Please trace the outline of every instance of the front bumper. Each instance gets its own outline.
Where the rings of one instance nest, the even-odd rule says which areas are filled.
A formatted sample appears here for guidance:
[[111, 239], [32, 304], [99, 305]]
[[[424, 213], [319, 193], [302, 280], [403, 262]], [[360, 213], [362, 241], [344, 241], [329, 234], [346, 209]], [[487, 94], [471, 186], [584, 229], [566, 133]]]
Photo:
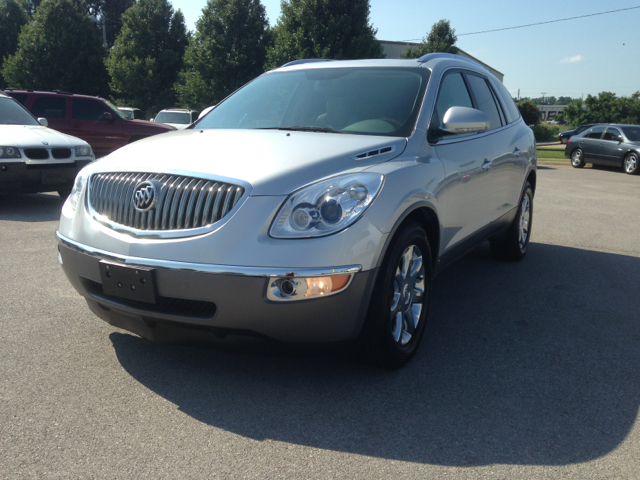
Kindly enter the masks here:
[[77, 160], [77, 161], [66, 163], [41, 163], [37, 164], [33, 163], [15, 162], [0, 162], [0, 193], [33, 193], [55, 191], [72, 187], [77, 174], [82, 168], [91, 162], [91, 160]]
[[[314, 268], [304, 269], [262, 268], [170, 262], [116, 255], [76, 243], [58, 233], [60, 259], [64, 271], [72, 285], [86, 300], [91, 310], [100, 318], [113, 325], [160, 343], [179, 343], [193, 341], [206, 341], [226, 333], [251, 334], [291, 343], [316, 343], [344, 341], [356, 338], [362, 327], [376, 273], [376, 269], [362, 272], [360, 266], [352, 266], [323, 269]], [[103, 260], [122, 265], [154, 268], [158, 302], [152, 304], [130, 301], [103, 294], [99, 264]], [[273, 302], [266, 297], [269, 279], [279, 276], [313, 276], [351, 272], [354, 278], [345, 290], [331, 296], [292, 302]]]

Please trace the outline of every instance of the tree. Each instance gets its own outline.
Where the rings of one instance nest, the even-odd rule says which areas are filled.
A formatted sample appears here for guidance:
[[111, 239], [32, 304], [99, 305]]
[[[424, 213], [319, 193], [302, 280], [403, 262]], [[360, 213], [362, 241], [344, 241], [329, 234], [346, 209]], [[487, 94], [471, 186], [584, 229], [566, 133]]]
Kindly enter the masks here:
[[114, 95], [119, 101], [146, 111], [156, 112], [161, 109], [175, 106], [175, 96], [173, 87], [183, 63], [183, 57], [188, 41], [184, 18], [180, 10], [174, 11], [168, 0], [139, 0], [122, 15], [123, 26], [106, 61], [107, 68], [112, 79], [110, 85]]
[[[22, 26], [28, 23], [29, 18], [22, 8], [24, 7], [14, 0], [0, 0], [0, 72], [6, 57], [15, 53], [18, 47], [18, 39]], [[2, 75], [0, 75], [0, 88], [6, 87], [6, 83]]]
[[526, 100], [527, 101], [522, 101], [517, 105], [521, 115], [526, 125], [536, 125], [540, 123], [540, 118], [541, 114], [536, 106], [532, 101]]
[[265, 9], [259, 0], [209, 0], [196, 26], [196, 32], [190, 42], [184, 57], [185, 66], [175, 87], [179, 102], [182, 106], [200, 109], [218, 102], [229, 94], [263, 72], [269, 33]]
[[274, 43], [267, 51], [266, 69], [274, 68], [293, 60], [307, 58], [357, 59], [368, 58], [383, 58], [384, 56], [380, 43], [375, 38], [377, 31], [370, 23], [370, 9], [369, 0], [281, 0], [281, 15], [274, 29]]
[[106, 71], [104, 65], [104, 52], [99, 34], [94, 22], [87, 16], [78, 2], [74, 0], [44, 0], [37, 10], [31, 23], [23, 27], [20, 34], [16, 53], [6, 59], [2, 70], [5, 80], [12, 86], [28, 89], [63, 90], [81, 94], [104, 95], [108, 92]]
[[456, 54], [459, 50], [455, 45], [457, 38], [455, 34], [455, 29], [452, 29], [449, 20], [442, 19], [433, 25], [429, 34], [423, 40], [419, 46], [413, 48], [409, 48], [402, 54], [402, 58], [418, 58], [426, 54], [439, 52]]
[[640, 92], [635, 93], [629, 97], [617, 97], [613, 92], [601, 92], [596, 96], [588, 95], [585, 100], [577, 99], [568, 104], [562, 113], [564, 118], [573, 124], [594, 123], [619, 123], [640, 124]]
[[121, 17], [123, 13], [135, 3], [135, 0], [84, 0], [84, 5], [87, 13], [97, 19], [100, 26], [104, 25], [106, 35], [106, 44], [109, 48], [112, 47], [119, 32], [122, 26], [122, 22]]

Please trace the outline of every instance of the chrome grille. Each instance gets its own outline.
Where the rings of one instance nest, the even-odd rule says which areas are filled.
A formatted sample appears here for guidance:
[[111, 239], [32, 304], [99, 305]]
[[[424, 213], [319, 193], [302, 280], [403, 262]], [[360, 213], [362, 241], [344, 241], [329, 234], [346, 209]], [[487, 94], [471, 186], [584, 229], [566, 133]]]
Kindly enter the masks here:
[[[245, 192], [241, 186], [205, 179], [176, 175], [148, 173], [101, 173], [92, 175], [89, 187], [89, 201], [93, 210], [110, 221], [133, 229], [152, 231], [159, 231], [189, 229], [203, 227], [223, 219], [233, 208]], [[135, 186], [144, 181], [154, 181], [161, 184], [156, 207], [147, 212], [141, 213], [135, 209], [132, 200]]]

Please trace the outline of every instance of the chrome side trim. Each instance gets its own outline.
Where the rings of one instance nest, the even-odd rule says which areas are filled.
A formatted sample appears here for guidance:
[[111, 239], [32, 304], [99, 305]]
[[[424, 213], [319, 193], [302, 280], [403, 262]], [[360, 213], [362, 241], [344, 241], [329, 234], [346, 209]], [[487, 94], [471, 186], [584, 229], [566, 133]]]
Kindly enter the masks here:
[[101, 259], [108, 260], [127, 265], [145, 267], [169, 269], [200, 273], [261, 277], [300, 277], [333, 276], [359, 273], [362, 269], [362, 265], [352, 265], [333, 267], [294, 268], [290, 267], [253, 267], [226, 265], [216, 265], [184, 262], [161, 260], [127, 256], [116, 254], [81, 244], [70, 239], [56, 231], [56, 236], [59, 243], [64, 246], [80, 253]]

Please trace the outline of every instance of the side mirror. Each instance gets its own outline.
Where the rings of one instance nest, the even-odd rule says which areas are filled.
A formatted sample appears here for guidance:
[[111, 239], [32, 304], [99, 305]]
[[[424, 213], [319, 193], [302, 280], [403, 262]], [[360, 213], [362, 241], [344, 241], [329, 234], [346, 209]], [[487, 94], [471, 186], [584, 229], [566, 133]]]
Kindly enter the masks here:
[[455, 106], [448, 109], [443, 118], [443, 125], [441, 130], [451, 134], [478, 133], [486, 131], [490, 128], [490, 119], [485, 113], [479, 110], [467, 107], [463, 107]]
[[39, 123], [43, 126], [48, 127], [48, 121], [47, 119], [43, 117], [40, 117], [37, 119]]
[[109, 121], [109, 122], [113, 122], [113, 117], [111, 113], [107, 112], [105, 112], [103, 116], [103, 119]]
[[149, 121], [151, 122], [155, 122], [155, 117], [151, 117]]

